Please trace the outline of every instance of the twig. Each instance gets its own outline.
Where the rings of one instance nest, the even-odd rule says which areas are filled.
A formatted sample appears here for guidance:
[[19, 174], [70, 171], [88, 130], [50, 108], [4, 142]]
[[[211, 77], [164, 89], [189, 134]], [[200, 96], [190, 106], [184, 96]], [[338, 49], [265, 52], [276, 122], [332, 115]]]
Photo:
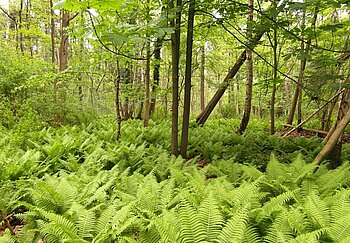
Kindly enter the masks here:
[[321, 110], [332, 101], [345, 91], [345, 89], [343, 89], [341, 90], [330, 99], [326, 102], [319, 108], [315, 111], [308, 117], [291, 130], [282, 136], [285, 137], [291, 134], [291, 133], [299, 128], [308, 121]]
[[0, 209], [0, 213], [3, 221], [4, 221], [4, 224], [5, 228], [9, 229], [9, 230], [11, 234], [11, 235], [15, 235], [15, 233], [12, 226], [11, 225], [6, 215], [5, 214], [2, 210], [3, 209]]

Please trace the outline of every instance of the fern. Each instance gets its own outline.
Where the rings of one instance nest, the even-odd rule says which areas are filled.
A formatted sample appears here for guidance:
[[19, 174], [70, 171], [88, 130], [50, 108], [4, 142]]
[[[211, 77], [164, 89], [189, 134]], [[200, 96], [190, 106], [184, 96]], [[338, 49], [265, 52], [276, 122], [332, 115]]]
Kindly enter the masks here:
[[347, 214], [334, 222], [331, 226], [326, 229], [327, 232], [331, 238], [332, 239], [336, 242], [339, 242], [345, 239], [350, 238], [350, 215], [348, 214]]
[[215, 239], [216, 239], [222, 228], [222, 226], [224, 222], [223, 218], [218, 206], [218, 202], [215, 199], [212, 194], [209, 194], [203, 201], [198, 209], [198, 220], [204, 225], [205, 229], [205, 237], [206, 235], [205, 241], [211, 242]]
[[236, 211], [228, 221], [225, 225], [220, 233], [217, 238], [217, 242], [223, 243], [234, 242], [242, 242], [243, 237], [244, 239], [245, 232], [247, 228], [248, 216], [247, 211], [244, 207], [237, 209]]
[[180, 234], [179, 239], [182, 242], [203, 242], [205, 239], [205, 235], [206, 229], [203, 224], [199, 221], [196, 210], [195, 209], [186, 199], [184, 199], [179, 203], [178, 213], [177, 226], [178, 224]]
[[319, 196], [317, 196], [315, 192], [313, 192], [305, 199], [304, 209], [307, 215], [307, 216], [314, 225], [316, 229], [320, 229], [326, 227], [330, 221], [330, 211], [325, 202], [320, 199]]

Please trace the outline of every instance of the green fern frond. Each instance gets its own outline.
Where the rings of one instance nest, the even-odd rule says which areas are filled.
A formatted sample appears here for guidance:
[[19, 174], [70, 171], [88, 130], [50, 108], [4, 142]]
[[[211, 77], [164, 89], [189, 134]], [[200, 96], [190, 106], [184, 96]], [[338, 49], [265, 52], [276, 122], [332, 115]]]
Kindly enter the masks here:
[[78, 235], [83, 238], [85, 239], [89, 239], [93, 237], [93, 233], [95, 226], [95, 221], [96, 223], [95, 216], [95, 212], [92, 210], [88, 210], [84, 207], [83, 206], [76, 203], [73, 203], [72, 207], [70, 208], [68, 213], [73, 214], [74, 219], [75, 217], [76, 226], [78, 229]]
[[350, 190], [345, 189], [339, 192], [335, 195], [334, 196], [325, 198], [329, 203], [330, 207], [331, 219], [332, 223], [343, 217], [347, 215], [350, 215], [350, 197], [349, 199], [350, 194]]
[[40, 208], [35, 208], [35, 211], [38, 211], [40, 215], [44, 216], [43, 217], [49, 221], [49, 222], [44, 225], [43, 231], [46, 232], [55, 232], [57, 237], [59, 237], [63, 239], [75, 239], [79, 238], [78, 235], [78, 229], [75, 225], [75, 224], [65, 217], [51, 212], [46, 211]]
[[306, 243], [304, 242], [311, 243], [318, 243], [321, 236], [324, 232], [324, 230], [316, 230], [314, 231], [298, 235], [297, 237], [287, 242], [292, 243]]
[[292, 230], [298, 234], [303, 234], [307, 232], [307, 228], [310, 228], [310, 226], [305, 214], [298, 208], [291, 208], [288, 213], [287, 218], [287, 219]]
[[132, 226], [136, 219], [136, 218], [132, 213], [131, 209], [134, 207], [134, 203], [130, 204], [129, 204], [123, 207], [115, 213], [111, 221], [111, 228], [113, 231], [115, 235], [119, 235], [129, 227]]
[[271, 180], [275, 180], [278, 181], [279, 179], [284, 177], [285, 173], [285, 165], [281, 164], [283, 163], [278, 162], [274, 154], [271, 154], [271, 157], [266, 169], [267, 175]]
[[160, 242], [168, 243], [177, 242], [179, 241], [179, 227], [178, 229], [176, 223], [176, 219], [174, 216], [173, 212], [165, 211], [161, 218], [155, 218], [154, 217], [153, 222], [160, 236], [161, 240]]
[[204, 224], [206, 235], [205, 241], [212, 242], [217, 237], [221, 230], [224, 222], [222, 215], [219, 209], [218, 203], [215, 199], [211, 193], [210, 193], [203, 201], [198, 209], [198, 220]]
[[260, 221], [262, 221], [265, 217], [269, 217], [275, 212], [280, 211], [285, 209], [284, 205], [288, 202], [294, 199], [295, 192], [293, 191], [287, 191], [275, 197], [269, 199], [269, 201], [265, 203], [260, 214], [257, 216], [257, 220]]
[[18, 243], [18, 241], [16, 237], [16, 236], [11, 235], [8, 229], [6, 229], [4, 233], [5, 233], [4, 235], [0, 236], [0, 243]]
[[138, 239], [138, 241], [142, 243], [159, 242], [161, 241], [161, 237], [155, 226], [155, 225], [151, 224], [153, 225], [151, 225], [141, 232], [141, 236]]
[[179, 229], [180, 235], [180, 241], [183, 242], [202, 242], [205, 240], [205, 236], [206, 230], [204, 226], [200, 221], [198, 218], [197, 212], [195, 208], [191, 204], [188, 200], [184, 198], [179, 204], [178, 207], [178, 211], [177, 224]]
[[314, 192], [310, 192], [312, 193], [305, 199], [304, 209], [307, 215], [307, 216], [314, 225], [315, 230], [316, 229], [325, 228], [328, 224], [330, 221], [330, 211], [325, 202], [318, 197]]
[[326, 229], [327, 232], [330, 236], [335, 242], [339, 242], [347, 238], [350, 238], [350, 216], [349, 214], [347, 215], [342, 217], [332, 224], [331, 225], [331, 226]]
[[256, 229], [250, 226], [247, 226], [246, 230], [244, 231], [244, 235], [242, 241], [244, 243], [258, 243], [262, 242], [262, 240], [259, 234]]
[[247, 209], [243, 207], [240, 208], [239, 207], [230, 219], [229, 219], [222, 229], [222, 230], [218, 236], [216, 242], [222, 243], [237, 242], [242, 242], [243, 238], [244, 238], [246, 229], [247, 229], [248, 215]]
[[334, 170], [330, 170], [326, 173], [318, 177], [316, 182], [319, 186], [319, 190], [322, 195], [326, 195], [331, 194], [337, 189], [348, 182], [349, 174], [349, 165], [350, 164], [346, 163], [345, 164], [338, 168]]
[[117, 206], [113, 204], [111, 205], [110, 205], [105, 209], [102, 212], [100, 216], [97, 220], [95, 228], [95, 234], [97, 235], [106, 231], [109, 227], [108, 227], [112, 220], [117, 210]]
[[293, 239], [293, 232], [288, 223], [286, 210], [283, 210], [277, 217], [274, 221], [272, 225], [268, 228], [268, 232], [267, 235], [263, 238], [265, 238], [266, 242], [273, 243], [283, 243]]

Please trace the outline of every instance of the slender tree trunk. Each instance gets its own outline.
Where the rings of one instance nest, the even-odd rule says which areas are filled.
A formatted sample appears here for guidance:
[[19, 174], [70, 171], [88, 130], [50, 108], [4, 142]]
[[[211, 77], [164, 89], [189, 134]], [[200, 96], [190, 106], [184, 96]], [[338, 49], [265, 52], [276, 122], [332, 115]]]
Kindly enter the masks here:
[[171, 153], [176, 156], [179, 154], [178, 147], [178, 120], [179, 98], [179, 70], [180, 48], [180, 38], [181, 16], [182, 0], [177, 0], [176, 5], [176, 9], [174, 5], [174, 0], [170, 0], [169, 4], [170, 10], [175, 11], [177, 8], [175, 19], [171, 21], [171, 26], [176, 30], [171, 34], [172, 52], [172, 130]]
[[201, 111], [203, 111], [205, 107], [205, 45], [204, 43], [201, 47], [201, 58], [200, 75], [200, 103]]
[[120, 137], [121, 133], [121, 122], [120, 105], [120, 83], [121, 75], [120, 70], [119, 63], [117, 60], [117, 77], [115, 80], [115, 100], [116, 112], [117, 128], [115, 140], [118, 141]]
[[19, 19], [19, 23], [18, 27], [19, 31], [19, 44], [21, 52], [24, 53], [24, 45], [23, 41], [24, 43], [23, 32], [23, 0], [20, 0], [20, 4], [19, 17], [18, 15]]
[[147, 58], [146, 62], [145, 79], [145, 100], [144, 105], [145, 103], [144, 121], [144, 127], [147, 127], [149, 122], [150, 114], [150, 43], [148, 43], [146, 48], [147, 48], [146, 54]]
[[[302, 103], [302, 89], [305, 69], [307, 60], [306, 57], [308, 55], [310, 47], [311, 41], [311, 37], [309, 37], [305, 46], [304, 39], [305, 38], [302, 38], [301, 47], [301, 52], [304, 56], [301, 60], [297, 86], [295, 91], [293, 100], [288, 114], [288, 118], [287, 123], [288, 125], [292, 125], [296, 108], [298, 103], [298, 123], [300, 123], [302, 119], [302, 109], [301, 111]], [[317, 19], [318, 9], [318, 3], [316, 3], [313, 19], [311, 26], [315, 27]], [[306, 10], [304, 10], [303, 13], [302, 21], [301, 25], [305, 27]]]
[[190, 0], [189, 6], [188, 21], [187, 37], [186, 50], [186, 58], [185, 79], [184, 102], [183, 120], [182, 125], [182, 131], [181, 148], [180, 152], [183, 158], [187, 157], [188, 134], [189, 126], [190, 111], [191, 95], [191, 87], [192, 65], [192, 59], [193, 37], [193, 28], [194, 24], [195, 6], [195, 0]]
[[277, 71], [278, 67], [277, 52], [277, 29], [274, 29], [273, 37], [274, 43], [273, 47], [274, 59], [273, 81], [272, 91], [271, 95], [270, 114], [270, 132], [272, 136], [275, 132], [275, 105], [276, 89]]
[[52, 64], [54, 64], [56, 63], [55, 58], [55, 22], [53, 6], [53, 2], [54, 1], [50, 0], [50, 29], [51, 47], [51, 60]]
[[69, 41], [69, 37], [67, 33], [67, 28], [69, 25], [69, 12], [64, 10], [63, 10], [61, 14], [61, 39], [59, 51], [59, 70], [62, 71], [66, 70], [68, 66], [68, 53]]
[[156, 92], [159, 85], [160, 79], [160, 67], [161, 57], [162, 39], [158, 37], [155, 43], [154, 55], [155, 61], [153, 72], [153, 78], [152, 93], [152, 97], [150, 107], [150, 117], [154, 113], [156, 104]]
[[[251, 111], [252, 96], [253, 86], [253, 53], [251, 49], [248, 49], [246, 54], [247, 58], [247, 75], [246, 92], [245, 105], [244, 112], [242, 120], [238, 129], [238, 133], [243, 134], [249, 122]], [[247, 32], [247, 38], [249, 42], [249, 45], [252, 49], [253, 39], [252, 35], [253, 13], [254, 8], [253, 4], [254, 4], [253, 0], [249, 0], [248, 3], [249, 15], [248, 13], [247, 24], [248, 27]]]

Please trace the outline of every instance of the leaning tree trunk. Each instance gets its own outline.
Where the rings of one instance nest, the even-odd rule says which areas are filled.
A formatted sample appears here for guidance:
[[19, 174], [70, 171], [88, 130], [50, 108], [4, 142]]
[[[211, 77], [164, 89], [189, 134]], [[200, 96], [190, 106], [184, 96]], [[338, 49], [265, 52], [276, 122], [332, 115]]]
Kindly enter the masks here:
[[175, 29], [171, 36], [171, 42], [172, 64], [172, 128], [171, 149], [171, 153], [176, 156], [179, 154], [178, 147], [178, 120], [179, 98], [179, 70], [180, 48], [180, 39], [181, 17], [181, 12], [182, 0], [177, 0], [176, 5], [176, 9], [174, 5], [174, 0], [169, 0], [169, 6], [170, 10], [175, 11], [177, 8], [176, 17], [170, 22], [171, 26]]
[[[205, 108], [197, 118], [196, 120], [197, 124], [203, 125], [206, 121], [216, 106], [228, 87], [232, 78], [235, 76], [245, 61], [246, 59], [246, 51], [248, 50], [244, 50], [239, 57], [234, 65], [229, 71], [219, 89], [218, 89], [213, 97], [209, 102]], [[253, 38], [252, 48], [259, 43], [260, 40], [266, 31], [268, 31], [268, 27], [265, 25], [263, 25], [256, 28], [257, 32], [254, 39]], [[286, 2], [282, 2], [284, 3], [280, 5], [277, 10], [277, 14], [281, 12], [284, 9]]]
[[[247, 74], [246, 95], [244, 112], [242, 120], [238, 129], [238, 133], [242, 134], [245, 130], [249, 122], [251, 110], [252, 97], [253, 85], [253, 53], [251, 49], [248, 49], [246, 54], [247, 58]], [[254, 3], [253, 0], [249, 0], [248, 3], [249, 15], [248, 13], [247, 24], [248, 28], [247, 32], [247, 36], [249, 43], [249, 47], [252, 48], [253, 39], [252, 36], [253, 14]]]
[[[342, 95], [341, 100], [339, 105], [337, 118], [335, 123], [328, 133], [325, 139], [326, 142], [328, 143], [337, 129], [341, 121], [346, 115], [346, 114], [349, 110], [350, 102], [350, 89], [346, 88]], [[330, 168], [334, 168], [338, 167], [341, 163], [341, 159], [342, 139], [342, 134], [335, 143], [336, 143], [330, 152], [328, 157], [330, 161]], [[350, 72], [345, 82], [348, 83], [350, 82]]]
[[320, 164], [333, 150], [337, 144], [343, 133], [346, 127], [350, 121], [350, 109], [349, 109], [342, 119], [339, 122], [337, 126], [327, 142], [324, 147], [319, 153], [314, 160], [313, 163], [316, 165]]
[[184, 105], [183, 116], [182, 129], [181, 146], [180, 153], [184, 159], [187, 157], [188, 136], [189, 124], [190, 111], [191, 97], [191, 87], [192, 65], [192, 60], [193, 38], [193, 28], [194, 24], [195, 6], [195, 0], [191, 0], [189, 5], [188, 22], [186, 50], [186, 66], [185, 70]]

